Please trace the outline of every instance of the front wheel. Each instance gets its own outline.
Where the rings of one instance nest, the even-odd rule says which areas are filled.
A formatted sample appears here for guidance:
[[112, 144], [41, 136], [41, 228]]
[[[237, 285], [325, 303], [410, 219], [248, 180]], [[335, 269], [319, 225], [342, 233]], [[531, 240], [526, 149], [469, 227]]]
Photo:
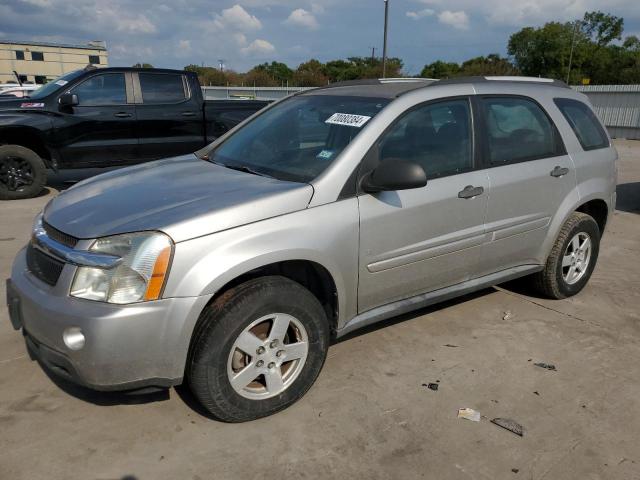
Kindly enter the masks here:
[[588, 281], [594, 269], [598, 257], [600, 240], [600, 231], [598, 225], [592, 217], [580, 212], [574, 212], [563, 225], [545, 265], [545, 269], [534, 276], [535, 286], [540, 293], [551, 298], [560, 299], [572, 296], [580, 292]]
[[269, 276], [248, 281], [224, 293], [204, 311], [194, 334], [187, 374], [190, 388], [203, 406], [218, 419], [230, 422], [248, 421], [272, 414], [287, 407], [303, 396], [313, 384], [323, 366], [328, 348], [330, 331], [325, 312], [315, 296], [299, 284], [283, 277]]
[[16, 145], [4, 145], [0, 147], [0, 200], [6, 200], [30, 198], [39, 194], [42, 190], [46, 182], [46, 168], [44, 163], [40, 156], [30, 149]]

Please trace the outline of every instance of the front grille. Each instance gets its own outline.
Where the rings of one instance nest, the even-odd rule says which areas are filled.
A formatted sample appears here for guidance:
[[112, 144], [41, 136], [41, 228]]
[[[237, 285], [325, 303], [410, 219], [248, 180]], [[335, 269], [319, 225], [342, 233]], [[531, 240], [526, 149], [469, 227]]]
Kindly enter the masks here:
[[47, 284], [54, 286], [57, 282], [64, 266], [64, 263], [45, 254], [31, 245], [29, 245], [26, 253], [27, 267], [32, 274]]
[[74, 248], [78, 242], [78, 239], [72, 236], [58, 230], [47, 223], [48, 222], [43, 221], [43, 227], [48, 237], [55, 241], [64, 245], [71, 248]]

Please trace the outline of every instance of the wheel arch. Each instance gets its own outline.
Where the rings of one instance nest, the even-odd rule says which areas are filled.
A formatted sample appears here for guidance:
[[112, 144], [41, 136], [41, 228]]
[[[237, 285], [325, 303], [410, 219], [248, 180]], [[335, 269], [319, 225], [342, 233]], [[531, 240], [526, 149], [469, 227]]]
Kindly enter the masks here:
[[24, 147], [30, 149], [40, 156], [48, 168], [55, 168], [55, 161], [52, 153], [47, 146], [38, 129], [26, 126], [19, 126], [17, 127], [9, 127], [0, 129], [0, 145], [15, 145]]

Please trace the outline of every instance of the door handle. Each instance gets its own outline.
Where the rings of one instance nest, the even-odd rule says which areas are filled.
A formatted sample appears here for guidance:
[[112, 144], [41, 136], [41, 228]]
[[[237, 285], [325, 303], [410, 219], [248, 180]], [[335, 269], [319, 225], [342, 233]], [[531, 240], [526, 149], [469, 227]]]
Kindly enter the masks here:
[[551, 176], [556, 177], [561, 177], [565, 175], [569, 172], [569, 169], [558, 166], [556, 166], [550, 173]]
[[481, 187], [475, 187], [471, 185], [467, 185], [462, 191], [458, 192], [458, 198], [467, 199], [473, 198], [480, 195], [484, 192], [484, 188], [480, 186]]
[[115, 113], [114, 116], [120, 118], [127, 118], [132, 116], [132, 114], [127, 112], [117, 112], [119, 113]]
[[196, 113], [194, 112], [185, 111], [187, 112], [182, 112], [181, 115], [187, 117], [192, 117], [196, 115]]

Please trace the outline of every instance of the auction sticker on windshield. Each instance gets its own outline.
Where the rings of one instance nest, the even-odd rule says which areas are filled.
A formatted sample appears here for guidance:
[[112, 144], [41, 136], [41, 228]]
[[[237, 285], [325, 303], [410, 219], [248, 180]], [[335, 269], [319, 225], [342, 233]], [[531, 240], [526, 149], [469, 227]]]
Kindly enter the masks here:
[[350, 126], [360, 128], [372, 117], [352, 114], [340, 113], [335, 113], [324, 122], [330, 124]]

